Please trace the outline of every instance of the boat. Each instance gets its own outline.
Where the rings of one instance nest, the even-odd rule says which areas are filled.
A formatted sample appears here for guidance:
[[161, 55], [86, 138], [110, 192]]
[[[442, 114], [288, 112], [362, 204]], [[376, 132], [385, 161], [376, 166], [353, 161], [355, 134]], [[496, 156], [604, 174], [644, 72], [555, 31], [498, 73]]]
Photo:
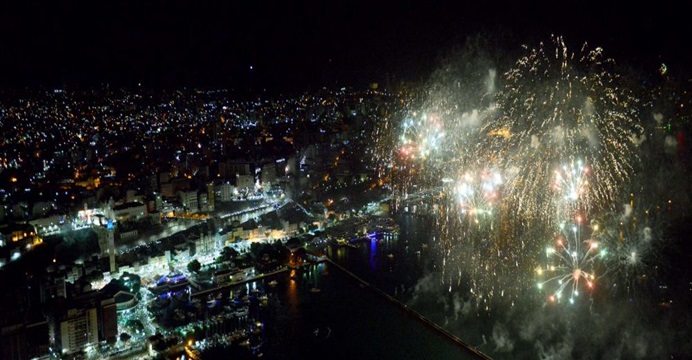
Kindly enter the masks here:
[[273, 280], [269, 282], [268, 285], [272, 287], [274, 287], [278, 285], [278, 282], [275, 280]]
[[319, 293], [322, 291], [318, 288], [314, 287], [310, 289], [311, 293]]

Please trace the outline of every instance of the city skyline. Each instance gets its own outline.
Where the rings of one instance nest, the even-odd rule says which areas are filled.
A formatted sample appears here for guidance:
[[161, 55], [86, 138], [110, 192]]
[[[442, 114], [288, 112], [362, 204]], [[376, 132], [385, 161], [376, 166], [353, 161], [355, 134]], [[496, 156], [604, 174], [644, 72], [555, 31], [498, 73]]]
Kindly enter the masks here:
[[157, 0], [148, 2], [0, 4], [0, 305], [0, 359], [192, 358], [476, 359], [571, 358], [690, 358], [692, 291], [691, 255], [692, 153], [688, 140], [692, 127], [692, 47], [684, 5], [531, 2], [439, 3], [340, 1], [204, 3]]

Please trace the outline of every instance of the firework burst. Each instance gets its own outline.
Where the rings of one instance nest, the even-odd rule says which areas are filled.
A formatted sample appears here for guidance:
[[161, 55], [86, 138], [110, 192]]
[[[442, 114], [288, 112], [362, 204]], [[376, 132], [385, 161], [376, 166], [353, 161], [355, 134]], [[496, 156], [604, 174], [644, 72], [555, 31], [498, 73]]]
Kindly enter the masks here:
[[516, 175], [507, 179], [507, 201], [512, 201], [518, 215], [531, 219], [546, 219], [551, 212], [551, 199], [543, 191], [553, 183], [553, 169], [560, 164], [573, 163], [572, 154], [581, 154], [591, 165], [590, 204], [599, 208], [607, 208], [620, 190], [620, 185], [630, 176], [635, 159], [633, 137], [642, 130], [636, 125], [637, 115], [635, 109], [638, 100], [629, 91], [618, 84], [618, 78], [611, 70], [614, 61], [604, 58], [602, 48], [588, 50], [585, 44], [578, 53], [570, 52], [561, 37], [553, 37], [551, 42], [529, 51], [504, 77], [506, 84], [499, 94], [496, 118], [484, 127], [483, 133], [487, 135], [479, 155], [496, 159], [507, 172]]
[[501, 176], [497, 173], [492, 173], [483, 172], [478, 177], [471, 173], [465, 174], [454, 189], [458, 199], [461, 213], [470, 217], [477, 221], [482, 218], [488, 218], [492, 216], [494, 206], [498, 199], [498, 188], [501, 184]]
[[569, 166], [565, 165], [560, 169], [555, 171], [555, 181], [554, 185], [557, 190], [559, 190], [563, 201], [572, 203], [576, 202], [586, 194], [586, 187], [588, 183], [586, 176], [588, 172], [588, 167], [584, 166], [580, 160], [578, 160], [576, 165], [573, 161]]
[[634, 295], [639, 290], [651, 282], [656, 275], [657, 266], [651, 266], [661, 261], [657, 257], [662, 225], [655, 214], [650, 214], [650, 210], [632, 210], [631, 215], [614, 217], [606, 225], [595, 234], [603, 245], [603, 260], [605, 272], [604, 276], [611, 285], [611, 289], [615, 292], [620, 292], [628, 296]]
[[543, 267], [538, 267], [536, 271], [539, 277], [546, 279], [539, 281], [538, 286], [540, 290], [549, 290], [548, 300], [552, 302], [561, 302], [565, 296], [572, 305], [580, 294], [595, 287], [596, 276], [594, 269], [594, 263], [598, 256], [603, 256], [604, 252], [599, 250], [599, 243], [593, 239], [583, 240], [581, 218], [578, 218], [576, 223], [569, 225], [561, 224], [560, 231], [556, 237], [554, 246], [547, 247], [545, 252], [548, 263]]
[[620, 79], [613, 71], [614, 61], [604, 57], [601, 48], [590, 49], [585, 45], [577, 51], [570, 50], [561, 37], [552, 37], [550, 41], [528, 51], [509, 70], [501, 74], [477, 64], [467, 68], [461, 65], [462, 75], [446, 69], [441, 73], [455, 76], [433, 84], [426, 90], [419, 104], [402, 113], [391, 148], [393, 197], [396, 209], [410, 209], [415, 200], [418, 208], [432, 209], [439, 233], [435, 242], [441, 257], [443, 285], [467, 284], [470, 293], [485, 304], [499, 298], [512, 300], [535, 284], [534, 270], [540, 267], [547, 277], [542, 283], [547, 289], [557, 284], [551, 295], [568, 293], [571, 300], [595, 282], [594, 266], [597, 242], [590, 239], [584, 245], [581, 232], [572, 235], [566, 225], [559, 231], [563, 246], [556, 244], [548, 259], [554, 263], [545, 265], [540, 255], [545, 246], [544, 239], [550, 238], [565, 220], [580, 214], [591, 217], [612, 212], [613, 204], [634, 171], [636, 140], [642, 131], [638, 123], [637, 100], [630, 91], [620, 85]]

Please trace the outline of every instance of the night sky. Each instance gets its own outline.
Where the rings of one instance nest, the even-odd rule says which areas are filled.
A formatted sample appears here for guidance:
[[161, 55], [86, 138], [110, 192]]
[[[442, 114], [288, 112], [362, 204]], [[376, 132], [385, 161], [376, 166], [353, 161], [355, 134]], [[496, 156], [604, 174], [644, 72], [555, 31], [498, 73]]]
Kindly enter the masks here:
[[117, 86], [132, 86], [140, 82], [147, 86], [158, 87], [200, 86], [259, 90], [267, 88], [272, 92], [309, 90], [323, 86], [363, 85], [370, 82], [391, 83], [424, 80], [432, 72], [449, 49], [462, 46], [467, 36], [499, 37], [508, 51], [517, 51], [521, 44], [547, 40], [551, 33], [565, 35], [574, 46], [588, 40], [590, 46], [601, 46], [619, 62], [648, 67], [664, 61], [674, 70], [692, 62], [690, 33], [692, 29], [682, 2], [657, 1], [643, 4], [604, 5], [597, 1], [495, 2], [461, 5], [462, 1], [445, 3], [390, 1], [180, 1], [147, 0], [143, 1], [50, 1], [38, 2], [22, 1], [4, 2], [0, 7], [0, 86], [97, 86], [107, 83]]

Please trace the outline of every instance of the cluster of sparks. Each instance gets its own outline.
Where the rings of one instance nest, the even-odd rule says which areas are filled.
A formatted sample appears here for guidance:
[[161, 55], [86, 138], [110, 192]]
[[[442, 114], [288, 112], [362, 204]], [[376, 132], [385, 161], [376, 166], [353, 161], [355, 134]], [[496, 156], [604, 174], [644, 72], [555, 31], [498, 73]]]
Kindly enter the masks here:
[[492, 216], [494, 203], [498, 200], [498, 188], [501, 184], [501, 176], [497, 173], [490, 174], [482, 173], [477, 177], [470, 173], [468, 173], [462, 177], [455, 189], [461, 209], [461, 213], [470, 217], [477, 223], [479, 218]]
[[582, 240], [581, 218], [578, 217], [576, 223], [569, 226], [562, 224], [554, 245], [546, 248], [546, 255], [548, 262], [545, 267], [538, 267], [537, 272], [540, 277], [546, 276], [548, 279], [538, 282], [538, 288], [542, 290], [549, 285], [555, 285], [548, 298], [550, 302], [560, 302], [563, 297], [563, 292], [568, 291], [568, 301], [572, 304], [582, 291], [582, 286], [592, 290], [595, 286], [596, 276], [593, 270], [594, 263], [598, 256], [606, 253], [599, 250], [599, 243], [594, 239]]
[[569, 165], [564, 165], [561, 169], [555, 170], [555, 178], [554, 187], [560, 191], [564, 201], [574, 203], [581, 198], [583, 199], [587, 192], [588, 181], [587, 181], [586, 176], [588, 173], [588, 167], [583, 164], [581, 160], [578, 160], [576, 166], [574, 162]]
[[437, 120], [435, 116], [429, 116], [424, 114], [418, 119], [406, 119], [403, 123], [403, 133], [401, 136], [401, 141], [402, 145], [400, 150], [403, 157], [413, 159], [419, 158], [424, 160], [430, 156], [438, 147], [441, 144], [445, 134], [442, 128], [442, 123]]
[[[437, 240], [442, 258], [443, 282], [459, 286], [466, 284], [478, 301], [488, 306], [497, 295], [511, 301], [525, 289], [534, 287], [536, 269], [540, 270], [540, 290], [550, 289], [549, 299], [557, 302], [568, 289], [570, 303], [580, 294], [594, 287], [597, 279], [595, 263], [608, 252], [600, 248], [593, 228], [581, 232], [587, 219], [613, 211], [623, 186], [634, 172], [636, 139], [642, 132], [637, 112], [638, 99], [626, 88], [621, 86], [612, 60], [604, 57], [602, 48], [589, 50], [585, 44], [577, 53], [570, 51], [561, 37], [552, 37], [551, 41], [529, 50], [501, 78], [503, 86], [483, 92], [476, 107], [465, 99], [461, 109], [443, 91], [444, 100], [429, 100], [424, 106], [403, 116], [400, 124], [391, 128], [399, 133], [393, 142], [392, 181], [396, 202], [409, 204], [415, 201], [435, 214], [440, 235]], [[556, 239], [547, 252], [549, 264], [540, 255], [551, 240]], [[472, 84], [482, 83], [478, 73], [468, 81]], [[573, 226], [563, 225], [572, 222], [579, 219]], [[476, 172], [464, 169], [485, 169]], [[636, 254], [629, 258], [636, 262]]]
[[569, 52], [562, 38], [553, 38], [552, 47], [542, 45], [517, 61], [515, 67], [505, 74], [506, 85], [498, 95], [499, 109], [496, 119], [485, 124], [483, 132], [487, 134], [507, 134], [503, 136], [489, 135], [482, 144], [482, 151], [490, 154], [507, 169], [514, 169], [516, 175], [509, 185], [513, 206], [520, 215], [537, 220], [549, 217], [553, 206], [552, 198], [541, 195], [552, 181], [552, 172], [555, 167], [578, 155], [589, 161], [594, 181], [588, 190], [592, 205], [598, 210], [611, 206], [622, 184], [628, 179], [632, 171], [634, 143], [631, 138], [640, 132], [634, 108], [638, 101], [626, 88], [618, 86], [618, 77], [611, 72], [612, 61], [603, 57], [601, 48], [588, 51], [585, 46], [577, 53]]
[[547, 263], [544, 267], [537, 267], [537, 274], [542, 279], [547, 278], [538, 282], [538, 289], [543, 290], [551, 285], [551, 292], [547, 299], [551, 302], [561, 302], [565, 289], [569, 291], [568, 301], [572, 305], [583, 290], [593, 290], [596, 279], [594, 264], [599, 254], [604, 255], [604, 251], [599, 252], [599, 241], [589, 237], [593, 234], [585, 234], [582, 225], [584, 220], [579, 211], [588, 207], [583, 200], [587, 198], [588, 168], [580, 159], [556, 170], [554, 186], [558, 196], [555, 200], [557, 221], [564, 221], [563, 217], [575, 217], [574, 223], [568, 226], [564, 222], [560, 222], [554, 245], [546, 248]]

